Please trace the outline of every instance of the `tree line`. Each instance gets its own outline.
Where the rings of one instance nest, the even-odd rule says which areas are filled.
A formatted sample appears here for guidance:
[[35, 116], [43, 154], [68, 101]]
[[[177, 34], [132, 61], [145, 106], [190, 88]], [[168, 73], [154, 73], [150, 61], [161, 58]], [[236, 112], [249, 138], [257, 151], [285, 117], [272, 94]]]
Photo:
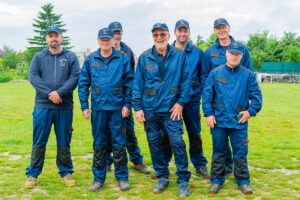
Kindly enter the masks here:
[[[28, 73], [30, 64], [33, 56], [38, 52], [47, 47], [45, 39], [45, 30], [51, 25], [59, 26], [64, 36], [62, 44], [63, 47], [69, 49], [73, 47], [70, 42], [70, 38], [66, 35], [67, 29], [65, 28], [66, 24], [62, 22], [62, 14], [55, 14], [53, 5], [49, 3], [42, 6], [36, 18], [33, 19], [33, 30], [35, 34], [32, 38], [27, 39], [29, 45], [24, 52], [17, 52], [7, 45], [4, 44], [0, 49], [0, 83], [9, 80], [16, 78], [19, 79], [28, 79]], [[300, 62], [300, 36], [292, 32], [284, 32], [281, 38], [275, 36], [269, 33], [269, 31], [256, 32], [249, 35], [249, 39], [246, 41], [238, 41], [246, 45], [250, 53], [254, 69], [255, 70], [259, 70], [263, 62]], [[190, 39], [191, 43], [199, 47], [204, 51], [216, 42], [217, 37], [213, 32], [205, 41], [199, 33], [194, 41]], [[3, 81], [3, 76], [7, 77]]]

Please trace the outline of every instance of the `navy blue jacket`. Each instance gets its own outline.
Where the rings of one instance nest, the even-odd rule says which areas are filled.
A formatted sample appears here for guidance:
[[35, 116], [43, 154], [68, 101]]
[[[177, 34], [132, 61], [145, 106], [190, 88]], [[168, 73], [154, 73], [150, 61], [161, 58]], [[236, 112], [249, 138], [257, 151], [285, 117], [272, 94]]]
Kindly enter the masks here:
[[135, 69], [135, 57], [133, 52], [132, 49], [123, 42], [120, 42], [120, 46], [121, 46], [120, 50], [124, 52], [127, 56], [129, 60], [130, 66], [132, 69], [134, 73]]
[[[80, 70], [80, 66], [77, 58], [75, 54], [65, 49], [63, 49], [59, 54], [52, 54], [47, 47], [46, 49], [36, 54], [33, 58], [30, 66], [29, 75], [30, 82], [36, 90], [35, 103], [35, 108], [62, 109], [73, 109], [73, 91], [77, 86]], [[49, 96], [48, 94], [53, 91], [57, 91], [59, 95], [62, 99], [62, 103], [56, 104], [49, 100]]]
[[[189, 72], [191, 78], [193, 94], [190, 100], [190, 102], [200, 102], [201, 94], [201, 84], [200, 80], [201, 68], [202, 58], [203, 52], [200, 48], [193, 45], [188, 42], [186, 49], [183, 51], [186, 53], [187, 63], [187, 69]], [[173, 46], [175, 46], [175, 42], [177, 41], [174, 41], [172, 45]]]
[[[216, 127], [225, 128], [245, 129], [248, 125], [248, 123], [239, 124], [237, 118], [239, 112], [247, 110], [251, 116], [255, 116], [261, 110], [262, 104], [262, 96], [260, 88], [257, 82], [255, 74], [246, 68], [240, 65], [232, 69], [226, 65], [223, 65], [212, 70], [208, 77], [208, 78], [204, 87], [202, 98], [202, 105], [205, 118], [206, 117], [215, 116], [216, 120]], [[251, 101], [251, 105], [249, 105], [249, 98]]]
[[191, 80], [186, 65], [186, 57], [183, 50], [172, 46], [167, 47], [169, 48], [166, 54], [163, 69], [160, 70], [159, 65], [153, 53], [155, 46], [152, 47], [152, 48], [142, 53], [138, 60], [133, 87], [133, 92], [132, 103], [135, 110], [136, 111], [142, 110], [158, 112], [168, 112], [175, 103], [177, 103], [183, 106], [189, 101], [192, 95]]
[[100, 55], [100, 49], [91, 54], [86, 58], [81, 71], [79, 79], [78, 88], [78, 93], [82, 111], [89, 108], [89, 104], [88, 100], [90, 91], [89, 90], [91, 86], [91, 105], [92, 110], [98, 111], [107, 110], [120, 110], [124, 106], [130, 109], [131, 107], [132, 88], [133, 78], [133, 73], [131, 68], [127, 57], [124, 53], [113, 48], [113, 52], [107, 66]]
[[[212, 70], [217, 67], [226, 64], [226, 53], [224, 48], [220, 44], [219, 39], [217, 39], [214, 45], [208, 48], [204, 53], [202, 63], [201, 77], [202, 87], [203, 87], [208, 76], [211, 71]], [[253, 69], [251, 60], [249, 52], [247, 48], [247, 47], [242, 44], [243, 48], [243, 56], [240, 63], [243, 66], [247, 68], [251, 71], [253, 71]], [[231, 42], [235, 41], [233, 37], [231, 36], [230, 35]]]

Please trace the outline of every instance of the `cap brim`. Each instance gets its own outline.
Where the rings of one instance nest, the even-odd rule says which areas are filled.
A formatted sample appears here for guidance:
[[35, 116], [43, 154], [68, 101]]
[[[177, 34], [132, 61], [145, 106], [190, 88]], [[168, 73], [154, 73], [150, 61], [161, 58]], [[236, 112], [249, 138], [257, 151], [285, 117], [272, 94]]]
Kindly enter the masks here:
[[115, 31], [119, 31], [124, 32], [120, 29], [110, 29], [114, 32]]
[[229, 25], [229, 24], [224, 23], [220, 23], [214, 26], [214, 28], [215, 28], [220, 25], [230, 26]]
[[61, 32], [55, 30], [51, 30], [51, 31], [46, 32], [46, 36], [47, 35], [52, 32], [54, 32], [58, 34], [61, 34]]
[[234, 50], [228, 50], [229, 53], [235, 52], [241, 54], [242, 56], [243, 52], [238, 50], [232, 49]]
[[180, 25], [179, 27], [175, 28], [175, 30], [180, 29], [178, 28], [184, 27], [188, 29], [190, 29], [188, 26], [184, 25]]
[[101, 36], [97, 38], [100, 39], [105, 38], [112, 39], [114, 38], [110, 36], [109, 36]]
[[157, 29], [160, 29], [166, 31], [170, 32], [166, 29], [162, 28], [154, 28], [150, 31], [152, 32]]

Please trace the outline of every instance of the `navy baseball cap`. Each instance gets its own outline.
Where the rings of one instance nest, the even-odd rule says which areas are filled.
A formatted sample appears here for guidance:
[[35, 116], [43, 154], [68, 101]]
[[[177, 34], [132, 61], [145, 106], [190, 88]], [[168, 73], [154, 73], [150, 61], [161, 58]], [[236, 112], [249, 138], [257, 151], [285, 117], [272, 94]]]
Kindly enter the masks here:
[[113, 22], [109, 24], [108, 28], [112, 30], [113, 31], [119, 31], [123, 32], [121, 23], [117, 22]]
[[52, 32], [56, 32], [57, 34], [61, 34], [61, 31], [59, 27], [52, 25], [48, 27], [46, 31], [46, 35], [48, 35], [48, 33]]
[[155, 24], [154, 24], [152, 29], [151, 32], [152, 32], [156, 29], [162, 29], [169, 32], [169, 30], [166, 24], [164, 23], [157, 23]]
[[187, 27], [185, 28], [190, 29], [189, 24], [186, 20], [182, 19], [178, 21], [177, 21], [175, 26], [175, 30], [176, 30], [181, 27]]
[[98, 39], [105, 38], [113, 39], [114, 37], [113, 31], [111, 29], [107, 28], [103, 28], [99, 30], [98, 35]]
[[229, 24], [225, 18], [219, 18], [215, 20], [214, 23], [214, 28], [218, 27], [217, 26], [222, 24], [223, 25], [229, 26]]
[[227, 51], [231, 53], [231, 52], [235, 52], [241, 54], [243, 54], [243, 47], [240, 43], [236, 42], [231, 42], [230, 46], [229, 44]]

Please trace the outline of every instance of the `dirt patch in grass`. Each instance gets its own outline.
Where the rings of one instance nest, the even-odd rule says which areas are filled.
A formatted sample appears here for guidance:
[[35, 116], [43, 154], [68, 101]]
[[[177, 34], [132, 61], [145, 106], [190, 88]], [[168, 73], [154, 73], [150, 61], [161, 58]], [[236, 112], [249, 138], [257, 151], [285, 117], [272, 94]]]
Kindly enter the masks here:
[[250, 166], [248, 166], [248, 167], [250, 171], [253, 170], [266, 171], [270, 172], [274, 172], [278, 173], [278, 172], [288, 176], [288, 175], [299, 174], [300, 174], [300, 170], [292, 170], [281, 168], [283, 169], [268, 169], [258, 168]]
[[10, 152], [3, 152], [5, 153], [1, 153], [0, 155], [8, 156], [9, 157], [8, 160], [18, 160], [22, 158], [22, 156], [20, 155], [11, 155]]

